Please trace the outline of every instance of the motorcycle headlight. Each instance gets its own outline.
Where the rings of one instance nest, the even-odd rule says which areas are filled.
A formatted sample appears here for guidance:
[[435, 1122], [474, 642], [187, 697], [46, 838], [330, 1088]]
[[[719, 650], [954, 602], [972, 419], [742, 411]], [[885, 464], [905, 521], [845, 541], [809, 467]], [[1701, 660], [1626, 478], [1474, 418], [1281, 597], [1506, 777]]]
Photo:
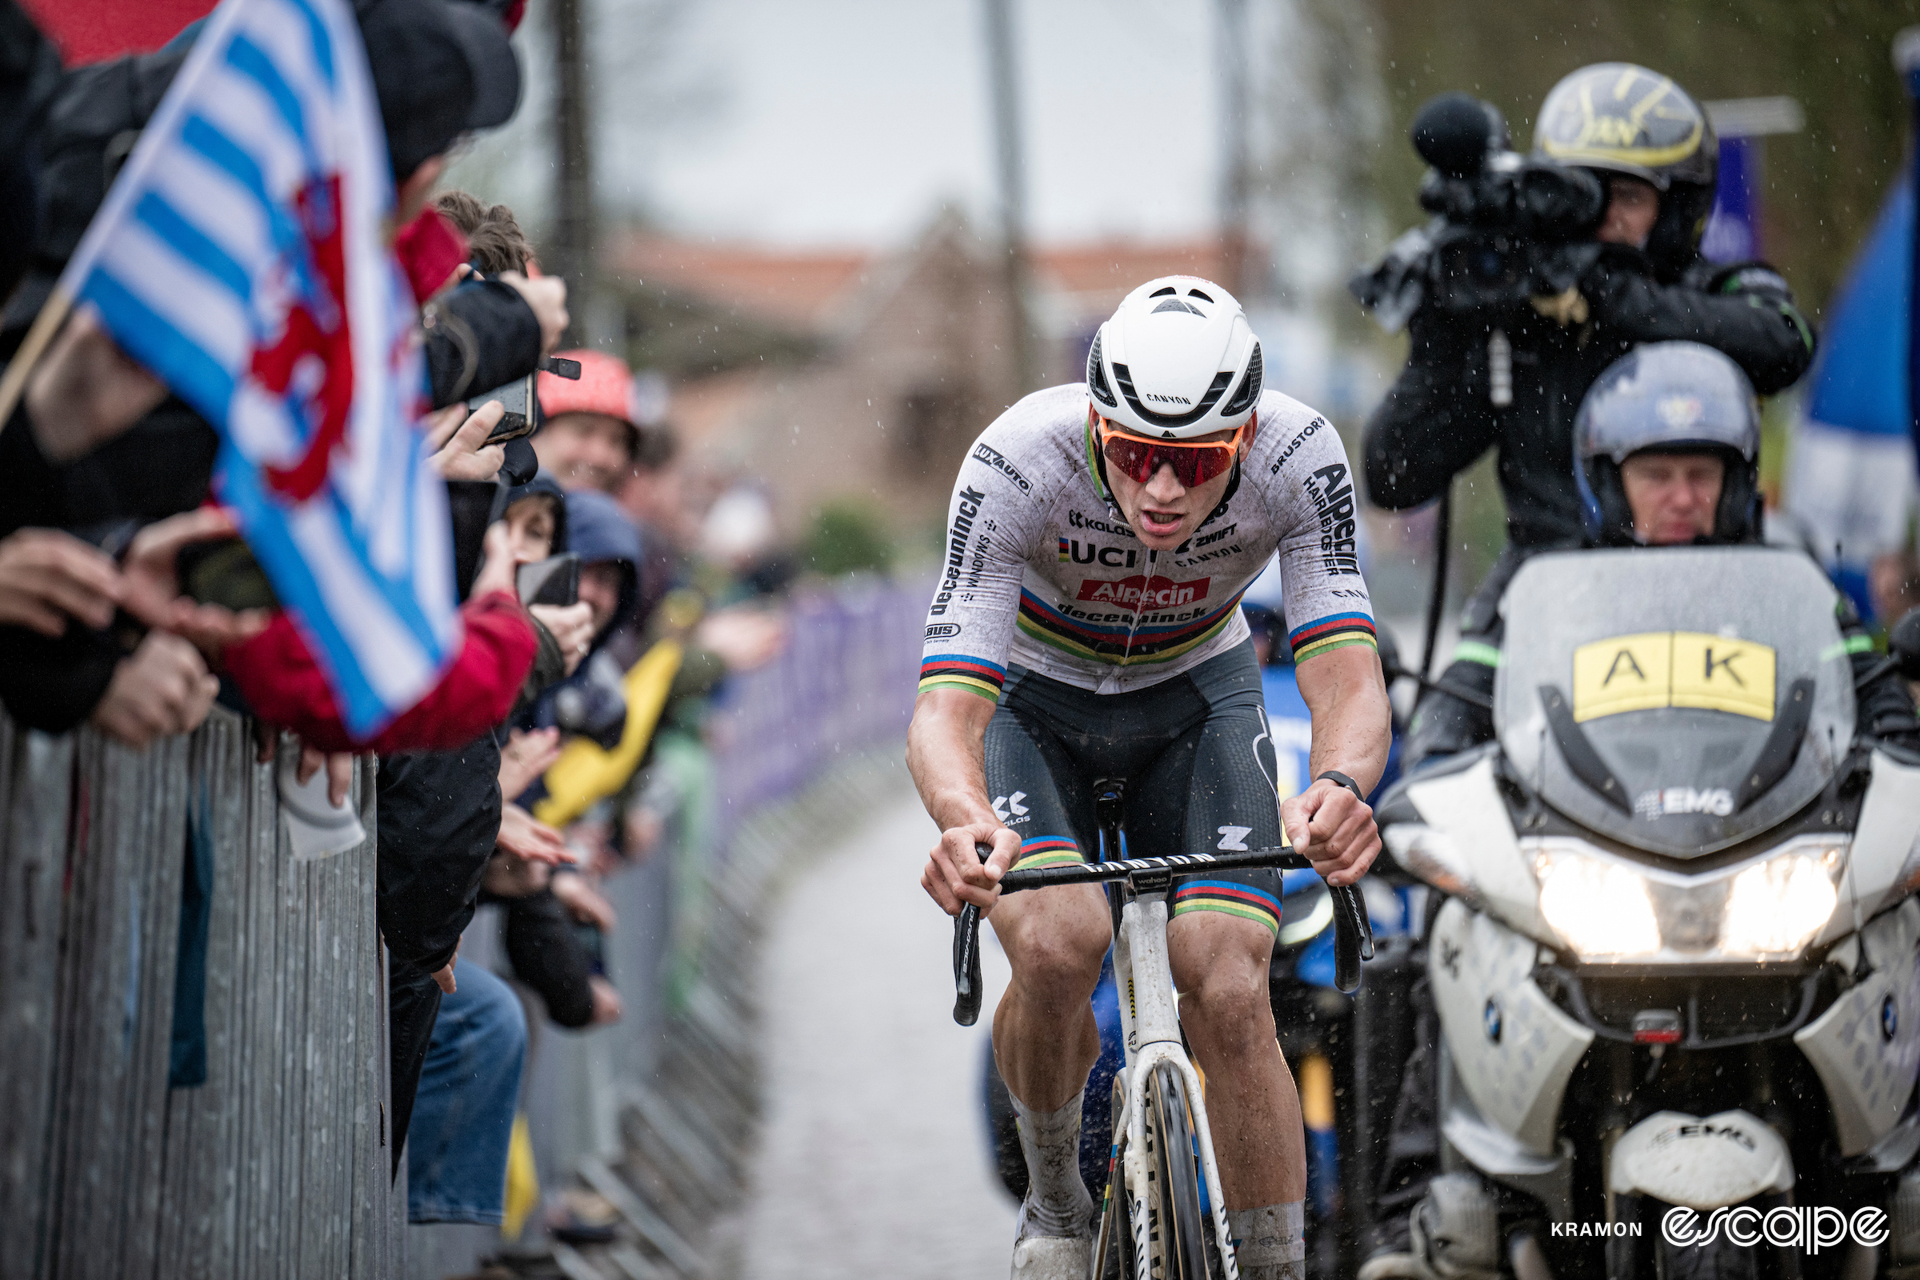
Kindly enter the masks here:
[[1838, 903], [1838, 883], [1845, 857], [1845, 842], [1816, 838], [1797, 841], [1771, 856], [1722, 871], [1693, 875], [1637, 866], [1581, 848], [1536, 846], [1531, 855], [1542, 917], [1568, 948], [1586, 961], [1721, 962], [1794, 959], [1828, 922]]
[[1795, 956], [1827, 922], [1838, 902], [1837, 881], [1842, 854], [1838, 848], [1787, 853], [1748, 867], [1732, 877], [1718, 943], [1723, 952], [1756, 956]]
[[1582, 957], [1619, 956], [1649, 954], [1660, 950], [1661, 938], [1646, 880], [1626, 866], [1566, 850], [1542, 851], [1535, 856], [1534, 869], [1540, 888], [1539, 908], [1547, 923]]

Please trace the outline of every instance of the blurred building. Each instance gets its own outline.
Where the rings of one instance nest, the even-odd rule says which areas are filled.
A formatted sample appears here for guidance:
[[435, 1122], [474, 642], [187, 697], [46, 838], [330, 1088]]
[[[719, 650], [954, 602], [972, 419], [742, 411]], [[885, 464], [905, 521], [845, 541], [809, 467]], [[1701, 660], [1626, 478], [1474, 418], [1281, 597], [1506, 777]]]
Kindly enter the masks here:
[[[996, 254], [955, 214], [945, 214], [903, 252], [791, 251], [671, 238], [643, 231], [609, 238], [608, 281], [622, 296], [631, 358], [667, 374], [674, 388], [669, 415], [697, 460], [762, 477], [775, 496], [782, 524], [797, 533], [823, 504], [842, 498], [868, 504], [902, 530], [938, 521], [964, 447], [1019, 393], [1005, 339], [1009, 328]], [[1043, 341], [1043, 384], [1077, 379], [1093, 331], [1131, 287], [1158, 274], [1214, 274], [1221, 269], [1221, 246], [1208, 241], [1170, 244], [1108, 243], [1058, 247], [1034, 253], [1034, 316]]]

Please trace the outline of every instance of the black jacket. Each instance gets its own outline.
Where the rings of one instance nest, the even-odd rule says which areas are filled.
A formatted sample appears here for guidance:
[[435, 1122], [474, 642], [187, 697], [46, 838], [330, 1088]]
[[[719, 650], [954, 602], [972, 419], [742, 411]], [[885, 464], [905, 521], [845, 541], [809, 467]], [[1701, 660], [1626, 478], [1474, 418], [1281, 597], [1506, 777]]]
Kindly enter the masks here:
[[503, 943], [515, 977], [529, 986], [543, 999], [549, 1018], [560, 1026], [571, 1029], [586, 1027], [593, 1019], [593, 959], [580, 937], [580, 930], [564, 906], [549, 888], [523, 898], [504, 899]]
[[492, 280], [466, 282], [427, 307], [425, 353], [430, 377], [433, 406], [437, 409], [477, 396], [534, 373], [541, 358], [541, 333], [537, 317], [526, 301], [510, 285]]
[[[1609, 244], [1579, 286], [1590, 308], [1587, 322], [1566, 327], [1525, 307], [1494, 321], [1466, 319], [1425, 306], [1410, 320], [1410, 361], [1367, 425], [1363, 443], [1365, 479], [1374, 504], [1396, 510], [1417, 506], [1443, 493], [1453, 475], [1469, 466], [1489, 447], [1497, 447], [1499, 480], [1506, 503], [1508, 539], [1523, 550], [1576, 541], [1582, 536], [1581, 507], [1573, 471], [1573, 423], [1582, 399], [1603, 370], [1640, 343], [1686, 339], [1714, 347], [1737, 362], [1763, 396], [1783, 390], [1804, 372], [1812, 357], [1813, 335], [1781, 276], [1758, 263], [1721, 269], [1699, 259], [1672, 285], [1655, 281], [1649, 260], [1638, 250]], [[1512, 348], [1512, 402], [1497, 410], [1489, 400], [1489, 334], [1496, 326], [1506, 333]]]

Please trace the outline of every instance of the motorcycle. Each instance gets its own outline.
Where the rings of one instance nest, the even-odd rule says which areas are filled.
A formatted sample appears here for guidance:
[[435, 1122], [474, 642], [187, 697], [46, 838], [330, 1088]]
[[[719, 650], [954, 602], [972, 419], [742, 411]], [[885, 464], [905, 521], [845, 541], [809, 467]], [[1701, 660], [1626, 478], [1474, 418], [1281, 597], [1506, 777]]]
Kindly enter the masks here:
[[[1412, 1252], [1373, 1259], [1363, 1277], [1843, 1277], [1920, 1274], [1920, 855], [1920, 755], [1855, 738], [1855, 680], [1830, 583], [1808, 557], [1778, 548], [1687, 548], [1539, 554], [1516, 574], [1502, 601], [1508, 639], [1492, 698], [1495, 741], [1418, 769], [1383, 798], [1377, 815], [1389, 855], [1442, 896], [1428, 935], [1428, 974], [1440, 1026], [1437, 1107], [1442, 1166], [1411, 1218]], [[1919, 618], [1896, 627], [1893, 665], [1920, 677]]]

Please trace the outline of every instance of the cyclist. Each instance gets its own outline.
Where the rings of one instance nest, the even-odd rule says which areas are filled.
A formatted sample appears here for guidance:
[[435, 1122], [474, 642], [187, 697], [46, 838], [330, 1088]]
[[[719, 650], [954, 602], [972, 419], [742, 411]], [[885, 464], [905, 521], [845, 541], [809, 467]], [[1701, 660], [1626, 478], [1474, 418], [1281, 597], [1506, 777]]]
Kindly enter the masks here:
[[[1013, 972], [992, 1026], [996, 1060], [1013, 1098], [1030, 1178], [1012, 1256], [1014, 1277], [1085, 1277], [1091, 1262], [1092, 1203], [1077, 1166], [1083, 1088], [1100, 1043], [1089, 1001], [1111, 938], [1108, 904], [1092, 886], [1059, 886], [998, 901], [997, 882], [1010, 869], [1085, 860], [1094, 846], [1093, 782], [1112, 777], [1127, 782], [1125, 824], [1137, 854], [1277, 846], [1282, 830], [1333, 884], [1356, 882], [1380, 848], [1365, 795], [1378, 779], [1388, 751], [1389, 713], [1366, 588], [1353, 551], [1357, 501], [1339, 435], [1322, 415], [1262, 385], [1262, 350], [1235, 299], [1210, 281], [1174, 275], [1140, 285], [1096, 333], [1084, 381], [1029, 394], [990, 425], [962, 462], [949, 515], [944, 573], [933, 598], [907, 760], [941, 836], [921, 874], [924, 888], [951, 915], [970, 902], [988, 911]], [[1281, 892], [1277, 872], [1196, 875], [1175, 881], [1168, 943], [1188, 1041], [1208, 1079], [1207, 1105], [1241, 1273], [1253, 1280], [1301, 1275], [1304, 1144], [1297, 1092], [1277, 1047], [1266, 982]], [[1278, 806], [1260, 679], [1239, 599], [1278, 548], [1299, 687], [1313, 715], [1312, 785]], [[983, 866], [975, 842], [993, 847]]]

